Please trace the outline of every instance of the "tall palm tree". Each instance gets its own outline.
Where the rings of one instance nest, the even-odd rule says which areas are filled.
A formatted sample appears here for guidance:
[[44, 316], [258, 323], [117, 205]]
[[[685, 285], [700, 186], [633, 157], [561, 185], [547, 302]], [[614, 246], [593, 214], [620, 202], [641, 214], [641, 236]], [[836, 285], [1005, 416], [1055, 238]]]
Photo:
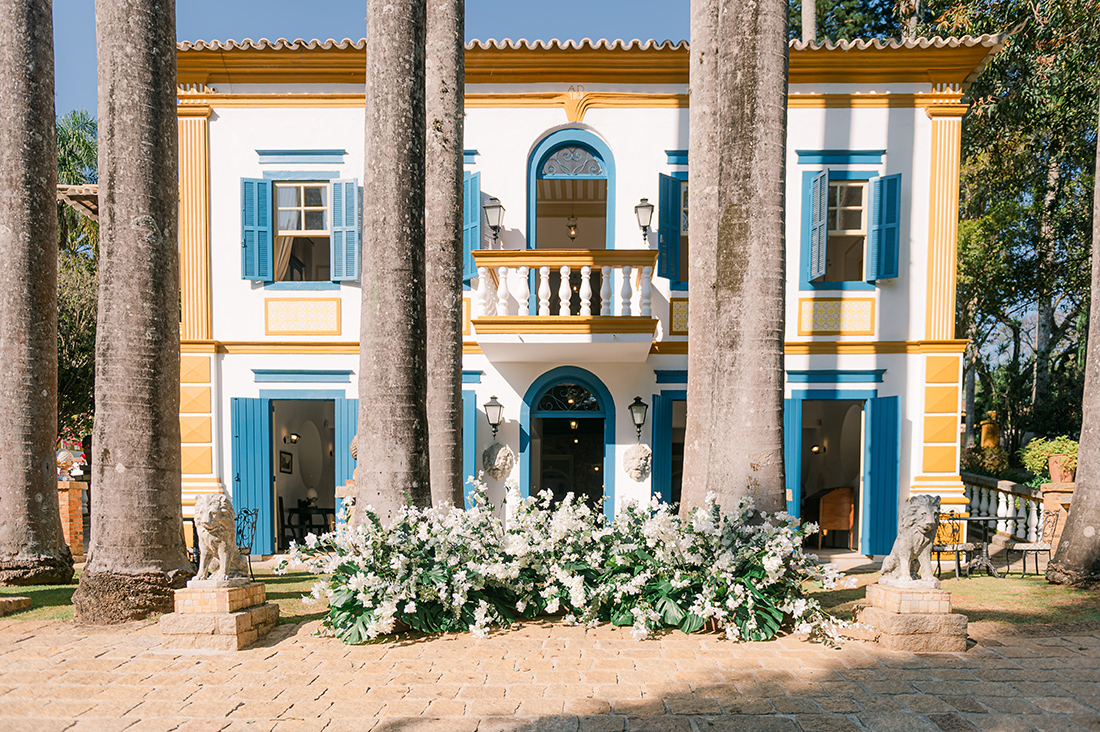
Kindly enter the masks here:
[[[73, 110], [57, 120], [57, 175], [59, 184], [74, 185], [97, 183], [97, 122], [86, 110]], [[98, 245], [98, 226], [95, 222], [79, 214], [63, 202], [57, 202], [59, 248], [64, 252], [80, 253], [95, 256]]]
[[[1047, 579], [1057, 583], [1083, 586], [1100, 583], [1100, 350], [1096, 347], [1100, 342], [1100, 231], [1100, 182], [1094, 188], [1091, 300], [1089, 317], [1082, 428], [1078, 457], [1077, 480], [1069, 515], [1057, 549], [1047, 569]], [[1098, 146], [1096, 161], [1097, 180], [1100, 181], [1100, 146]]]
[[429, 4], [427, 14], [426, 97], [426, 176], [425, 267], [427, 331], [427, 404], [431, 492], [433, 504], [463, 505], [462, 466], [462, 409], [461, 386], [462, 354], [462, 299], [464, 43], [464, 0], [437, 0]]
[[690, 131], [692, 246], [690, 281], [688, 412], [682, 502], [684, 512], [703, 503], [708, 492], [716, 492], [720, 504], [731, 505], [742, 495], [752, 496], [760, 510], [777, 511], [785, 507], [782, 451], [785, 248], [783, 224], [787, 73], [787, 6], [784, 0], [759, 0], [754, 4], [731, 0], [691, 0]]
[[96, 351], [96, 417], [93, 434], [92, 529], [89, 559], [73, 598], [77, 622], [99, 624], [121, 622], [172, 609], [174, 588], [182, 587], [192, 572], [183, 545], [180, 491], [178, 216], [175, 17], [174, 0], [95, 0], [99, 88], [100, 283]]
[[9, 106], [0, 119], [0, 266], [0, 435], [4, 436], [0, 450], [0, 582], [10, 584], [66, 583], [73, 577], [72, 554], [64, 543], [58, 505], [55, 448], [57, 433], [57, 221], [54, 209], [56, 173], [52, 9], [50, 0], [3, 0], [0, 4], [0, 96]]
[[405, 503], [430, 506], [425, 351], [426, 347], [424, 218], [425, 114], [425, 56], [426, 0], [367, 0], [367, 26], [365, 143], [371, 154], [364, 174], [364, 211], [359, 390], [357, 506], [372, 506], [385, 521]]

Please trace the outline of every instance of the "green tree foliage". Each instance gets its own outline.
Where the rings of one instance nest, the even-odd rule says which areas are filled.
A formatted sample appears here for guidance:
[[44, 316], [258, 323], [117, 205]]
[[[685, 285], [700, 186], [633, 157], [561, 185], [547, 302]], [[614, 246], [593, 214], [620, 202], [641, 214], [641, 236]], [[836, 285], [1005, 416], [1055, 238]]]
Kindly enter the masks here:
[[[79, 214], [66, 204], [57, 202], [59, 242], [58, 267], [58, 423], [61, 434], [78, 438], [90, 431], [90, 416], [94, 408], [94, 358], [96, 327], [98, 280], [98, 223]], [[57, 121], [58, 184], [79, 185], [97, 183], [97, 121], [82, 109], [67, 114]]]
[[[816, 0], [817, 34], [818, 40], [889, 38], [898, 36], [902, 29], [896, 15], [893, 0]], [[801, 14], [802, 0], [790, 0], [789, 38], [796, 39], [801, 37], [802, 25]]]

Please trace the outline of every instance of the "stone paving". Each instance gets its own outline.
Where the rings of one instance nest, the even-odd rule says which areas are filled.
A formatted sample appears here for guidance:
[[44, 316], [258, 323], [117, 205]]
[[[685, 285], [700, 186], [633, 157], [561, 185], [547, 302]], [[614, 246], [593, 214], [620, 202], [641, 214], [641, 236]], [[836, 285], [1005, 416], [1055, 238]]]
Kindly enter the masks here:
[[166, 731], [337, 732], [344, 730], [384, 732], [526, 730], [573, 732], [730, 732], [737, 730], [796, 732], [856, 730], [959, 732], [966, 730], [1100, 730], [1100, 630], [1082, 630], [1063, 636], [1005, 634], [982, 637], [964, 653], [918, 655], [883, 650], [872, 644], [852, 640], [836, 651], [792, 637], [765, 643], [736, 644], [712, 635], [685, 636], [675, 632], [642, 642], [633, 642], [628, 631], [528, 621], [479, 641], [466, 634], [347, 647], [335, 640], [311, 635], [318, 623], [279, 626], [257, 647], [237, 652], [165, 650], [155, 621], [110, 628], [83, 628], [65, 622], [38, 622], [0, 619], [0, 732]]

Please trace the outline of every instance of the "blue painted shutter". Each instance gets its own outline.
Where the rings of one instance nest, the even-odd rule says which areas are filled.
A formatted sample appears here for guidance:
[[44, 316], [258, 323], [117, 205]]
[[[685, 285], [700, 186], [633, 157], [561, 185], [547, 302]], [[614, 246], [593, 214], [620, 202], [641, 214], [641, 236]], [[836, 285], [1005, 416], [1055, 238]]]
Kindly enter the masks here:
[[241, 183], [241, 215], [242, 279], [265, 281], [273, 281], [272, 203], [271, 205], [272, 186], [270, 180], [242, 178]]
[[232, 457], [232, 498], [235, 509], [249, 508], [257, 510], [257, 522], [253, 554], [270, 555], [275, 553], [274, 495], [273, 482], [271, 424], [271, 400], [260, 398], [231, 398]]
[[866, 510], [862, 520], [860, 547], [861, 553], [868, 555], [884, 555], [890, 552], [897, 533], [899, 481], [900, 430], [901, 426], [900, 396], [870, 398], [866, 400], [865, 459], [864, 489], [867, 493], [864, 503]]
[[[472, 390], [462, 390], [462, 396], [463, 416], [462, 421], [462, 446], [463, 495], [467, 495], [472, 486], [468, 482], [472, 478], [476, 479], [478, 474], [477, 453], [477, 415], [476, 392]], [[467, 497], [463, 508], [471, 506], [473, 502]]]
[[471, 279], [477, 276], [476, 268], [472, 252], [481, 249], [481, 225], [482, 211], [480, 197], [480, 173], [465, 172], [464, 177], [463, 236], [463, 283], [468, 286]]
[[359, 250], [360, 227], [359, 206], [359, 189], [357, 180], [353, 179], [332, 180], [331, 187], [331, 226], [330, 247], [331, 281], [355, 281], [359, 279], [360, 273]]
[[791, 516], [801, 517], [801, 447], [802, 425], [802, 399], [784, 399], [784, 463], [785, 485], [787, 496], [787, 511]]
[[872, 178], [869, 182], [870, 212], [868, 232], [866, 278], [868, 282], [875, 282], [882, 279], [896, 278], [899, 272], [900, 202], [901, 175], [894, 175]]
[[[356, 460], [352, 458], [350, 451], [351, 441], [358, 433], [358, 399], [336, 398], [335, 403], [335, 433], [334, 431], [335, 483], [337, 488], [344, 486], [347, 481], [352, 479], [356, 466]], [[341, 511], [343, 500], [338, 498], [335, 505], [338, 516]]]
[[659, 181], [658, 262], [657, 275], [679, 282], [680, 245], [681, 189], [681, 180], [661, 173]]
[[828, 208], [828, 202], [829, 180], [828, 171], [823, 171], [812, 179], [809, 195], [809, 200], [802, 202], [810, 208], [810, 250], [809, 277], [811, 281], [820, 279], [825, 276], [827, 264]]

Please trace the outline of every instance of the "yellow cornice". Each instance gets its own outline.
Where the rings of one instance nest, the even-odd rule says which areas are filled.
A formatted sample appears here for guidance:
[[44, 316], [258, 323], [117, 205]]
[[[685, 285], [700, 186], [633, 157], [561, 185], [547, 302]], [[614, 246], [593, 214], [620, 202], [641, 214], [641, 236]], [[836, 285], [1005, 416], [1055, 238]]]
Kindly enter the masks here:
[[958, 103], [934, 103], [925, 107], [925, 112], [929, 118], [958, 117], [963, 117], [969, 108], [969, 105]]
[[[465, 53], [466, 84], [563, 83], [688, 84], [688, 48], [678, 47], [592, 48], [468, 48]], [[992, 49], [981, 44], [968, 46], [820, 49], [792, 49], [789, 53], [789, 83], [904, 83], [963, 84], [982, 63]], [[365, 79], [365, 48], [347, 47], [283, 48], [190, 49], [177, 52], [177, 75], [180, 84], [253, 83], [328, 83], [363, 84]]]
[[[951, 340], [947, 341], [807, 341], [785, 342], [784, 351], [786, 355], [848, 355], [871, 354], [930, 354], [961, 353], [965, 351], [967, 340]], [[656, 341], [651, 348], [651, 354], [659, 355], [674, 354], [686, 354], [688, 349], [688, 341]]]
[[577, 267], [588, 266], [593, 267], [610, 266], [618, 268], [624, 266], [639, 267], [656, 266], [657, 250], [637, 249], [600, 250], [552, 249], [520, 249], [518, 250], [475, 250], [472, 254], [477, 267], [485, 266], [491, 269], [500, 266], [512, 267], [527, 266], [533, 268], [540, 266], [560, 267], [564, 266]]
[[211, 106], [205, 104], [189, 103], [182, 103], [177, 106], [177, 116], [183, 118], [208, 118], [211, 116], [213, 109]]
[[641, 333], [654, 334], [658, 320], [647, 316], [482, 316], [473, 321], [474, 329], [479, 335], [523, 333], [528, 334], [580, 334]]

